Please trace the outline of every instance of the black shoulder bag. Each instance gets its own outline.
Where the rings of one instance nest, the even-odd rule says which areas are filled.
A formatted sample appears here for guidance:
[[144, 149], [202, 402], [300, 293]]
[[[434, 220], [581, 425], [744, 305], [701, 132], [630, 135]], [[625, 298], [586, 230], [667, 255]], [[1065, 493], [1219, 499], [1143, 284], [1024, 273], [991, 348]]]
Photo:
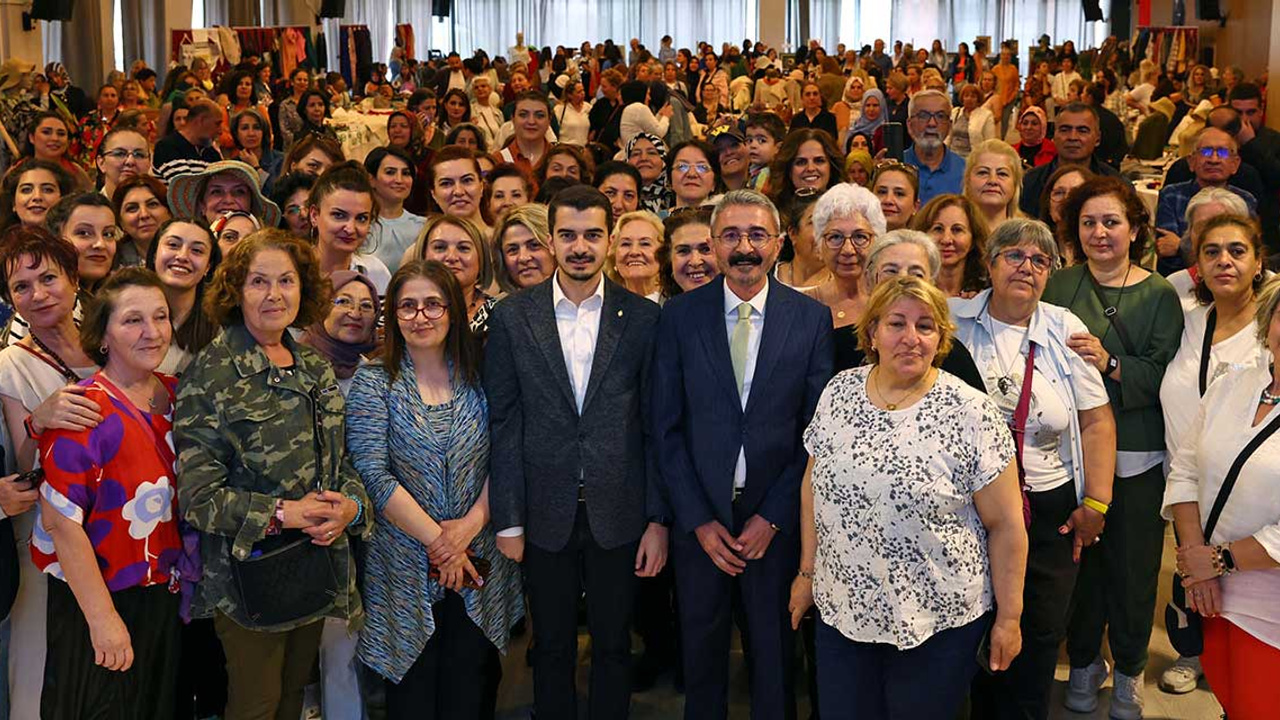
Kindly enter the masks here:
[[[263, 627], [278, 626], [322, 613], [334, 605], [340, 590], [330, 547], [313, 544], [311, 537], [301, 530], [293, 529], [264, 539], [256, 543], [250, 557], [244, 560], [232, 559], [233, 576], [245, 614], [256, 625]], [[318, 407], [319, 393], [313, 388], [309, 394], [311, 407], [318, 476], [316, 480], [317, 489], [323, 490], [327, 487], [321, 469], [325, 446], [324, 434]]]
[[[1197, 657], [1203, 652], [1202, 620], [1198, 614], [1187, 609], [1185, 590], [1182, 586], [1182, 577], [1176, 572], [1173, 577], [1172, 597], [1165, 609], [1165, 625], [1171, 644], [1183, 657]], [[1216, 497], [1205, 524], [1204, 535], [1206, 543], [1210, 543], [1213, 532], [1243, 466], [1255, 451], [1280, 428], [1280, 415], [1277, 415], [1249, 442], [1236, 458], [1230, 468]], [[1212, 330], [1206, 336], [1212, 338]], [[1202, 368], [1206, 365], [1202, 356]]]

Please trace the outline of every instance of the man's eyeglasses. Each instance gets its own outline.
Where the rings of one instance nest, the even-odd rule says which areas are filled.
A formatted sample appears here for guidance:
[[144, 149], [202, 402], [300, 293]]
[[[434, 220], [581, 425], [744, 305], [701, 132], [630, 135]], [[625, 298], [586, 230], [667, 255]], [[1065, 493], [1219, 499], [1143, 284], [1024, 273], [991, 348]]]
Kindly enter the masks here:
[[1202, 157], [1207, 158], [1212, 158], [1216, 155], [1220, 159], [1226, 160], [1234, 156], [1235, 152], [1229, 148], [1225, 147], [1203, 147], [1197, 149], [1197, 153]]
[[758, 249], [777, 236], [759, 227], [745, 232], [735, 229], [727, 229], [712, 238], [726, 247], [736, 247], [745, 238], [752, 247]]
[[447, 304], [429, 300], [425, 305], [410, 301], [405, 301], [396, 306], [396, 315], [400, 320], [409, 321], [414, 320], [420, 313], [429, 320], [437, 320], [444, 316], [448, 308]]
[[930, 112], [926, 111], [919, 111], [911, 117], [922, 124], [928, 124], [929, 121], [932, 120], [940, 124], [949, 120], [949, 114], [945, 111]]
[[368, 300], [361, 301], [358, 303], [350, 297], [342, 296], [333, 298], [332, 303], [334, 307], [346, 313], [356, 313], [360, 315], [373, 315], [375, 312], [375, 307], [372, 301]]
[[1012, 249], [1001, 252], [999, 256], [1012, 268], [1019, 268], [1029, 260], [1034, 270], [1041, 273], [1049, 271], [1053, 265], [1053, 260], [1047, 255], [1039, 253], [1031, 253], [1018, 249]]

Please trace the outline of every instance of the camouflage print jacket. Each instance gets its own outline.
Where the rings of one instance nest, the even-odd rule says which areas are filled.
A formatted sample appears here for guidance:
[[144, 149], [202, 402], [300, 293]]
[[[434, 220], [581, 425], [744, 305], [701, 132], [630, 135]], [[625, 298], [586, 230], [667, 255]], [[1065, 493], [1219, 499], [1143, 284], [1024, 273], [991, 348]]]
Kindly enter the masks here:
[[[207, 618], [217, 609], [244, 627], [282, 631], [309, 623], [319, 616], [269, 628], [258, 628], [243, 610], [232, 575], [232, 557], [242, 561], [265, 536], [277, 499], [297, 500], [317, 488], [317, 477], [322, 478], [326, 487], [358, 499], [365, 510], [346, 532], [367, 538], [372, 529], [371, 505], [361, 480], [344, 454], [344, 401], [331, 366], [312, 349], [295, 344], [286, 332], [285, 343], [296, 359], [292, 372], [274, 366], [243, 325], [229, 327], [194, 359], [181, 380], [175, 411], [174, 437], [178, 456], [178, 490], [181, 513], [201, 534], [204, 577], [197, 587], [193, 615]], [[345, 588], [328, 614], [349, 620], [357, 629], [363, 617], [351, 547], [344, 533], [331, 546], [341, 590], [344, 575]], [[318, 451], [314, 429], [312, 397], [323, 430]]]

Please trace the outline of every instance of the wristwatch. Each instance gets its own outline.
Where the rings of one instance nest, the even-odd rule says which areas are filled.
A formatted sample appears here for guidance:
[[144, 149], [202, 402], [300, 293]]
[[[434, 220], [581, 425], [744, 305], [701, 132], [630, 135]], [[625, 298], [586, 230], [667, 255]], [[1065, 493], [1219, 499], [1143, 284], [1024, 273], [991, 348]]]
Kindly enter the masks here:
[[1107, 366], [1104, 375], [1109, 377], [1118, 369], [1119, 363], [1117, 356], [1112, 354], [1108, 356]]

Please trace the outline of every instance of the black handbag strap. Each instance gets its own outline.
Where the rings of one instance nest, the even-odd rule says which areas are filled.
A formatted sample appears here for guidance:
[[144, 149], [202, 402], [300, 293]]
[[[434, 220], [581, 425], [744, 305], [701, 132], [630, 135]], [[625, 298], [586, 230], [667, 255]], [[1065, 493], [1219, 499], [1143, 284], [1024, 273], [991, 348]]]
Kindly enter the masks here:
[[1206, 522], [1204, 535], [1206, 544], [1210, 542], [1215, 527], [1244, 464], [1265, 441], [1280, 428], [1280, 414], [1278, 414], [1247, 444], [1232, 464], [1217, 495]]
[[1137, 354], [1126, 329], [1121, 320], [1118, 313], [1118, 307], [1109, 303], [1096, 279], [1086, 266], [1085, 272], [1088, 276], [1095, 295], [1103, 308], [1104, 314], [1107, 318], [1111, 326], [1116, 332], [1126, 353], [1131, 356]]
[[1216, 306], [1208, 312], [1206, 329], [1203, 337], [1199, 370], [1199, 394], [1202, 398], [1207, 390], [1208, 373], [1213, 337], [1216, 327]]

